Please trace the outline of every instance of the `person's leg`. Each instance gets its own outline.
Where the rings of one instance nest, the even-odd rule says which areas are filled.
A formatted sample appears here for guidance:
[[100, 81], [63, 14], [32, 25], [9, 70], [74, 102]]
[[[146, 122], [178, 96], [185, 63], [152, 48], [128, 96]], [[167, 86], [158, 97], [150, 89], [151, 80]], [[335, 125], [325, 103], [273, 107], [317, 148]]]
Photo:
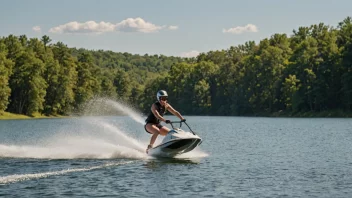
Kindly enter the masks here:
[[164, 136], [171, 130], [166, 127], [159, 124], [148, 123], [145, 127], [148, 132], [152, 134], [153, 134], [150, 141], [150, 145], [153, 145], [158, 135], [160, 134]]
[[168, 134], [167, 133], [171, 130], [170, 129], [164, 126], [161, 126], [161, 128], [159, 128], [159, 133], [164, 136]]
[[150, 145], [153, 145], [156, 139], [160, 132], [160, 130], [157, 126], [157, 124], [149, 123], [147, 124], [146, 125], [146, 130], [152, 134], [153, 134], [150, 141]]

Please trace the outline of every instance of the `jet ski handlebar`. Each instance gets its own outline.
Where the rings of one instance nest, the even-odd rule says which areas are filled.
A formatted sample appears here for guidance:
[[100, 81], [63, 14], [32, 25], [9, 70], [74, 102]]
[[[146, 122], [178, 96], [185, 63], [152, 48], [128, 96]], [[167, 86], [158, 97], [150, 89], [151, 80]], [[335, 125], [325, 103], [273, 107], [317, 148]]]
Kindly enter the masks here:
[[185, 123], [191, 132], [195, 135], [197, 135], [195, 133], [186, 122], [187, 121], [170, 121], [169, 123], [172, 127], [174, 130], [175, 128], [173, 125], [173, 123], [178, 123], [181, 125], [179, 127], [181, 128], [182, 127], [182, 123]]
[[186, 121], [170, 121], [170, 124], [175, 123], [181, 123]]

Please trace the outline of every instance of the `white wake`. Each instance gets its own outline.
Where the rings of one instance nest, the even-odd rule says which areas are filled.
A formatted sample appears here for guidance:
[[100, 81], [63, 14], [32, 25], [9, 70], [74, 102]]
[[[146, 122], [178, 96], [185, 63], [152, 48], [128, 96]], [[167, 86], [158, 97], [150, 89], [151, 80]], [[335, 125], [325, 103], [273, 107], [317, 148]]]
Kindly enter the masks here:
[[79, 168], [56, 171], [46, 172], [41, 173], [25, 174], [18, 174], [0, 177], [0, 185], [4, 185], [6, 184], [18, 182], [28, 180], [35, 179], [46, 178], [51, 176], [69, 174], [67, 173], [78, 172], [89, 171], [97, 169], [101, 169], [106, 167], [115, 166], [131, 163], [134, 161], [126, 161], [128, 162], [109, 163], [97, 166], [93, 166], [84, 168]]

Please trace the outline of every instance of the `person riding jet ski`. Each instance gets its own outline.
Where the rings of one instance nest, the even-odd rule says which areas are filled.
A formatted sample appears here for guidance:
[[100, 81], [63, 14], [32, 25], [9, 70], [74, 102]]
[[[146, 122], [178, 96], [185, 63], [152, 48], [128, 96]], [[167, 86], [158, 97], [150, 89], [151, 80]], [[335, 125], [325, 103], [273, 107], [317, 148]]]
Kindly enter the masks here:
[[164, 90], [159, 90], [157, 93], [157, 101], [151, 105], [151, 111], [148, 116], [146, 120], [145, 119], [146, 123], [144, 127], [146, 131], [152, 135], [151, 139], [146, 151], [148, 154], [148, 150], [153, 147], [153, 145], [159, 134], [163, 136], [164, 136], [171, 130], [165, 126], [163, 126], [159, 123], [162, 121], [168, 124], [170, 123], [170, 120], [167, 120], [163, 117], [167, 110], [176, 116], [184, 122], [186, 121], [179, 112], [174, 109], [168, 102], [168, 95], [166, 91]]

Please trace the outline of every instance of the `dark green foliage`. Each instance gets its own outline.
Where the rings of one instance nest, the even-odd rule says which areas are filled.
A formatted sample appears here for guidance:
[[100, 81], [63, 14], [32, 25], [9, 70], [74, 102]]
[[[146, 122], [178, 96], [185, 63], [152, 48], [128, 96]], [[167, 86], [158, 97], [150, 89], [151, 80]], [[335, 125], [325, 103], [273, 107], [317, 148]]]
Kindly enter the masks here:
[[2, 114], [7, 107], [7, 106], [9, 102], [9, 97], [11, 93], [11, 90], [9, 86], [9, 78], [12, 72], [13, 62], [10, 60], [6, 58], [7, 52], [5, 48], [5, 46], [1, 41], [0, 44], [0, 114]]
[[320, 23], [309, 27], [299, 27], [290, 37], [285, 34], [275, 34], [257, 44], [253, 41], [248, 41], [244, 45], [232, 46], [226, 50], [205, 52], [194, 58], [168, 57], [162, 55], [137, 55], [100, 50], [96, 51], [83, 49], [69, 48], [63, 43], [50, 44], [51, 39], [46, 35], [40, 40], [34, 38], [28, 39], [24, 34], [18, 37], [13, 35], [0, 39], [0, 112], [7, 111], [31, 115], [38, 112], [49, 115], [67, 114], [85, 107], [85, 103], [96, 97], [106, 97], [118, 99], [130, 103], [144, 112], [150, 111], [151, 104], [156, 100], [156, 92], [161, 89], [168, 90], [169, 100], [173, 107], [184, 114], [211, 115], [271, 115], [277, 112], [283, 112], [287, 115], [297, 115], [309, 112], [341, 111], [348, 112], [352, 111], [352, 19], [348, 16], [335, 28]]

